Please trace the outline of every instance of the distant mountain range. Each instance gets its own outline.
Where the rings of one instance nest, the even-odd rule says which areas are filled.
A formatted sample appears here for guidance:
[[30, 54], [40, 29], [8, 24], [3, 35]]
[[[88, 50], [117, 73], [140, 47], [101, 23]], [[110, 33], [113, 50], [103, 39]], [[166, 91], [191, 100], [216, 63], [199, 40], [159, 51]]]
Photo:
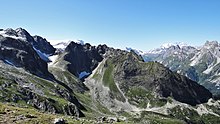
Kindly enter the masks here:
[[[218, 50], [219, 44], [216, 42], [208, 42], [202, 47], [198, 49], [187, 45], [167, 45], [155, 50], [146, 53], [128, 48], [125, 50], [116, 49], [103, 45], [94, 46], [81, 40], [62, 42], [51, 45], [46, 39], [39, 36], [31, 36], [25, 29], [20, 28], [16, 29], [10, 29], [0, 30], [0, 115], [0, 123], [13, 122], [30, 123], [51, 123], [51, 119], [57, 121], [66, 121], [70, 123], [111, 123], [115, 122], [126, 123], [207, 123], [218, 123], [220, 120], [220, 113], [219, 109], [220, 105], [220, 101], [213, 97], [212, 93], [217, 96], [218, 92], [218, 63], [219, 65]], [[42, 115], [36, 114], [38, 109]], [[49, 114], [46, 116], [41, 116], [45, 114]], [[45, 122], [41, 121], [45, 119]]]
[[146, 62], [151, 61], [156, 61], [164, 65], [173, 71], [186, 76], [191, 79], [206, 87], [208, 89], [217, 97], [219, 97], [220, 93], [220, 82], [219, 84], [220, 78], [219, 68], [220, 64], [220, 46], [218, 42], [216, 41], [207, 41], [203, 46], [199, 47], [195, 47], [184, 44], [183, 43], [179, 44], [170, 44], [162, 45], [162, 47], [143, 53], [140, 53], [143, 57]]

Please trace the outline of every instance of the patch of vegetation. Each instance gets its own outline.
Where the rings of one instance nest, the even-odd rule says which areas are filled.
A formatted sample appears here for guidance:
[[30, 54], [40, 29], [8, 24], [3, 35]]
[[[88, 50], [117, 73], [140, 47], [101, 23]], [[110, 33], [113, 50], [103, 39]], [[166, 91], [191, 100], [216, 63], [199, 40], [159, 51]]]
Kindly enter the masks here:
[[167, 102], [167, 99], [154, 98], [156, 99], [152, 99], [150, 102], [150, 106], [151, 105], [150, 107], [158, 107], [164, 106]]
[[117, 87], [114, 81], [113, 74], [114, 65], [108, 61], [106, 63], [106, 67], [103, 77], [103, 82], [104, 86], [110, 87], [109, 88], [110, 90], [113, 95], [111, 96], [114, 96], [117, 100], [122, 101], [124, 102], [125, 100], [124, 98]]
[[0, 123], [13, 123], [24, 124], [22, 123], [29, 124], [37, 124], [35, 123], [42, 124], [46, 124], [53, 123], [54, 119], [57, 118], [62, 118], [67, 122], [65, 123], [72, 124], [79, 124], [83, 123], [87, 124], [94, 123], [96, 122], [93, 120], [79, 119], [77, 120], [70, 116], [66, 116], [57, 114], [52, 114], [42, 113], [37, 110], [33, 108], [18, 108], [18, 107], [0, 103]]
[[99, 103], [97, 101], [96, 105], [99, 111], [105, 114], [112, 115], [112, 114], [109, 109], [105, 107]]
[[144, 108], [148, 107], [147, 106], [150, 98], [151, 99], [154, 97], [150, 94], [152, 93], [150, 93], [144, 89], [139, 87], [132, 87], [132, 89], [131, 87], [125, 95], [128, 96], [129, 99], [128, 99], [131, 104], [134, 104], [138, 106], [139, 107]]
[[135, 123], [143, 123], [158, 124], [185, 124], [185, 122], [181, 120], [173, 118], [173, 117], [166, 116], [161, 114], [156, 113], [152, 112], [145, 111], [141, 112], [141, 113], [140, 117], [131, 119], [130, 121], [133, 121]]
[[148, 91], [140, 87], [132, 87], [132, 89], [131, 87], [125, 95], [128, 96], [129, 100], [129, 102], [133, 104], [139, 106], [137, 107], [146, 108], [148, 105], [149, 102], [150, 104], [149, 108], [150, 107], [159, 107], [164, 105], [168, 102], [167, 101], [166, 99], [154, 98], [154, 97], [151, 92]]
[[96, 79], [100, 79], [101, 77], [101, 75], [96, 72], [93, 76], [92, 78]]
[[104, 85], [109, 87], [110, 89], [114, 91], [115, 90], [117, 92], [115, 89], [117, 89], [117, 85], [116, 87], [113, 77], [113, 73], [112, 75], [113, 71], [113, 66], [114, 65], [111, 64], [107, 65], [107, 67], [104, 73], [103, 77], [103, 81]]
[[188, 123], [204, 123], [217, 124], [217, 122], [220, 122], [220, 118], [214, 115], [208, 114], [204, 114], [200, 116], [196, 111], [188, 108], [182, 108], [179, 106], [177, 106], [170, 110], [171, 112], [171, 116], [175, 117], [175, 118], [183, 120], [187, 122]]
[[86, 109], [87, 110], [82, 112], [86, 115], [87, 118], [92, 118], [90, 119], [100, 116], [102, 116], [102, 114], [113, 115], [109, 110], [110, 109], [108, 109], [99, 103], [95, 101], [92, 101], [92, 99], [88, 92], [84, 92], [86, 93], [81, 94], [83, 93], [76, 93], [77, 100], [78, 98], [79, 100], [82, 104], [83, 104]]
[[216, 115], [209, 114], [205, 114], [200, 117], [202, 121], [206, 124], [218, 124], [220, 121], [220, 117], [214, 116]]

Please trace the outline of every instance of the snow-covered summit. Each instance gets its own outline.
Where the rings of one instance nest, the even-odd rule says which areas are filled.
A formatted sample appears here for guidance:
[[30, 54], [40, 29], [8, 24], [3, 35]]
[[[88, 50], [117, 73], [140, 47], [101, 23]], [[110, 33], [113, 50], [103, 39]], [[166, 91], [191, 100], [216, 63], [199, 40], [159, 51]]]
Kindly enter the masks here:
[[20, 30], [17, 30], [21, 28], [19, 28], [15, 30], [11, 29], [13, 28], [7, 28], [9, 29], [4, 29], [6, 30], [2, 29], [0, 31], [0, 35], [2, 35], [4, 37], [9, 37], [15, 39], [26, 40], [25, 37], [18, 35], [18, 31]]
[[179, 46], [181, 48], [185, 46], [187, 46], [189, 45], [183, 42], [177, 42], [175, 43], [166, 43], [162, 44], [160, 48], [166, 49], [167, 48], [174, 46]]
[[54, 48], [59, 49], [64, 49], [68, 46], [70, 42], [74, 42], [79, 44], [84, 45], [84, 41], [82, 40], [49, 40], [49, 41], [53, 46]]
[[160, 48], [157, 48], [149, 51], [144, 54], [162, 54], [171, 48], [177, 49], [175, 48], [180, 49], [181, 49], [185, 47], [186, 47], [190, 46], [183, 42], [178, 42], [176, 43], [165, 43], [160, 46]]

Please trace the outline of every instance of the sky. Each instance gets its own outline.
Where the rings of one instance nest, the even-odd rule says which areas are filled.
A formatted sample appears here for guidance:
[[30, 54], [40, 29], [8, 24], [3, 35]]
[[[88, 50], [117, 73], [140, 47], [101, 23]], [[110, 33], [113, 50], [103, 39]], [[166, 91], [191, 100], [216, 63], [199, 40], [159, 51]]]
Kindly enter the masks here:
[[30, 34], [43, 36], [50, 41], [57, 40], [69, 40], [80, 39], [93, 45], [106, 44], [109, 46], [122, 49], [126, 47], [130, 47], [145, 51], [159, 47], [165, 43], [170, 43], [183, 42], [192, 45], [201, 46], [208, 40], [215, 40], [220, 41], [220, 0], [1, 0], [0, 19], [0, 28], [16, 28], [21, 27], [26, 29]]

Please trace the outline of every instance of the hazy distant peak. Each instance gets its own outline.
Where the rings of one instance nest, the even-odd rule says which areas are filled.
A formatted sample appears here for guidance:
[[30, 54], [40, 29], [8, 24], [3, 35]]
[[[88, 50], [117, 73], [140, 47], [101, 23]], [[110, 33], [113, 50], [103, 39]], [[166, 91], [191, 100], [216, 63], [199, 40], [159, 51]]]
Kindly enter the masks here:
[[79, 44], [83, 45], [86, 43], [82, 40], [78, 39], [76, 40], [49, 40], [49, 41], [54, 47], [55, 48], [60, 49], [64, 49], [72, 42], [78, 43]]
[[161, 45], [161, 48], [165, 48], [164, 49], [174, 46], [179, 46], [181, 48], [185, 46], [187, 46], [189, 45], [183, 42], [178, 42], [176, 43], [165, 43]]

